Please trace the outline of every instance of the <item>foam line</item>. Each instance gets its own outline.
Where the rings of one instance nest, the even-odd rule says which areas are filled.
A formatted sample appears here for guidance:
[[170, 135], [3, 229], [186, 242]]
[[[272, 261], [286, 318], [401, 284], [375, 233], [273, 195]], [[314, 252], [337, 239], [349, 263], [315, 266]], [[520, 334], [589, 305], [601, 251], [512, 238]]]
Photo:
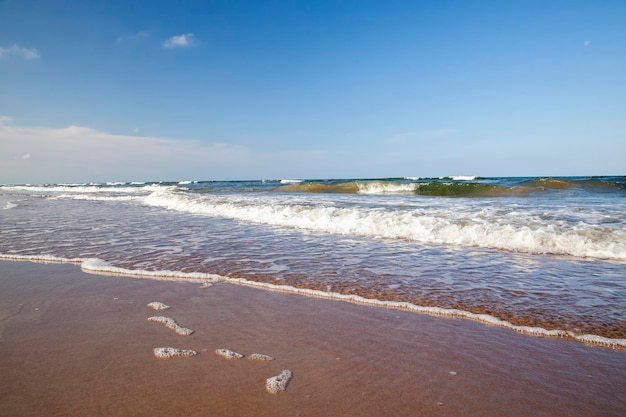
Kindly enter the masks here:
[[272, 394], [276, 394], [282, 391], [285, 391], [289, 382], [293, 376], [293, 373], [289, 370], [282, 370], [281, 374], [271, 377], [266, 380], [266, 388], [268, 392]]
[[312, 297], [335, 300], [371, 306], [403, 310], [440, 317], [459, 318], [467, 319], [498, 327], [508, 328], [522, 334], [545, 337], [569, 338], [581, 342], [615, 348], [626, 348], [626, 339], [609, 338], [588, 334], [578, 335], [570, 331], [562, 330], [548, 330], [540, 327], [520, 326], [487, 314], [479, 314], [461, 310], [416, 305], [409, 302], [387, 301], [365, 298], [357, 295], [328, 292], [290, 286], [251, 281], [239, 278], [227, 278], [226, 282], [279, 292], [292, 293]]
[[244, 357], [245, 355], [238, 353], [228, 349], [222, 349], [216, 349], [215, 352], [218, 355], [223, 357], [227, 359], [240, 359]]
[[167, 317], [159, 316], [148, 317], [148, 321], [162, 323], [167, 327], [175, 331], [177, 334], [187, 336], [193, 334], [194, 330], [180, 326], [174, 319]]
[[161, 311], [159, 310], [166, 310], [171, 308], [171, 307], [161, 302], [156, 301], [148, 304], [146, 305], [149, 307], [155, 310]]
[[110, 266], [107, 262], [94, 258], [83, 259], [61, 258], [50, 255], [22, 255], [0, 254], [0, 260], [41, 262], [39, 263], [68, 263], [79, 264], [82, 270], [89, 273], [108, 275], [120, 275], [158, 280], [193, 282], [226, 282], [278, 292], [292, 293], [312, 297], [335, 300], [371, 306], [404, 310], [433, 316], [468, 319], [490, 325], [510, 329], [523, 334], [535, 336], [566, 338], [589, 344], [615, 348], [626, 348], [626, 338], [610, 338], [589, 334], [578, 335], [570, 331], [560, 330], [549, 330], [539, 327], [519, 326], [486, 314], [477, 314], [462, 310], [425, 306], [421, 306], [406, 302], [386, 301], [365, 298], [360, 296], [321, 291], [284, 285], [279, 285], [246, 280], [241, 278], [231, 278], [214, 274], [202, 273], [185, 273], [173, 271], [154, 271], [132, 270]]
[[157, 358], [163, 359], [167, 359], [175, 357], [189, 357], [197, 355], [197, 352], [193, 350], [189, 350], [181, 349], [170, 347], [158, 347], [153, 350], [154, 354]]

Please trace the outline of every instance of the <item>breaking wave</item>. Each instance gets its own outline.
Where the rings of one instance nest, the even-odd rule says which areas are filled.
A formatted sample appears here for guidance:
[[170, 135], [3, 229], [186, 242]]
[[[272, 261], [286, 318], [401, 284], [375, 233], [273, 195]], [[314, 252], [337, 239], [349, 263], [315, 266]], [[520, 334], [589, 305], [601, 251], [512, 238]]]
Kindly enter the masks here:
[[267, 200], [219, 197], [212, 195], [191, 194], [170, 189], [159, 189], [143, 199], [144, 204], [187, 213], [227, 218], [256, 223], [335, 234], [407, 240], [425, 243], [482, 247], [511, 251], [542, 254], [552, 254], [622, 260], [626, 259], [626, 230], [615, 227], [614, 223], [603, 223], [602, 213], [596, 213], [597, 220], [592, 224], [593, 213], [570, 214], [570, 223], [560, 221], [556, 223], [546, 219], [541, 211], [520, 214], [515, 212], [516, 206], [502, 208], [502, 213], [495, 212], [491, 206], [448, 206], [407, 208], [338, 206], [330, 204], [309, 204], [295, 200]]

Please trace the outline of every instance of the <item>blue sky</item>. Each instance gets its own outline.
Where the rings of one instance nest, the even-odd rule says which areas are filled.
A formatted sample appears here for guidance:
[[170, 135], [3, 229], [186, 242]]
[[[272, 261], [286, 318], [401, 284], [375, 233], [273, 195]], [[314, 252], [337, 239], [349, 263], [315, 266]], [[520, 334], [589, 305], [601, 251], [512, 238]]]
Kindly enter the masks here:
[[0, 0], [0, 183], [210, 179], [315, 178], [466, 175], [626, 175], [626, 3], [622, 1], [295, 1], [156, 1]]

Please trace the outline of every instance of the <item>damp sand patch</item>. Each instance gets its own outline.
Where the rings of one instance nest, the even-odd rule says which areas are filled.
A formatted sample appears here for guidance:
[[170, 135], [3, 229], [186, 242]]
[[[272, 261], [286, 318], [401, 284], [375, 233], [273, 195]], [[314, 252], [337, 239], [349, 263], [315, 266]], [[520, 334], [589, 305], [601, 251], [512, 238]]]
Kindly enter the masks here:
[[162, 359], [169, 359], [175, 357], [189, 357], [197, 355], [197, 352], [193, 350], [181, 349], [176, 348], [172, 347], [158, 347], [153, 350], [155, 357]]
[[269, 355], [262, 354], [258, 353], [254, 353], [248, 356], [249, 361], [250, 360], [261, 361], [273, 361], [275, 358]]
[[292, 371], [288, 370], [282, 370], [281, 374], [271, 377], [266, 380], [266, 390], [272, 394], [276, 394], [282, 391], [285, 391], [289, 382], [293, 376]]
[[156, 301], [148, 304], [146, 305], [149, 307], [153, 309], [158, 311], [170, 309], [171, 307], [161, 302]]
[[153, 316], [148, 318], [148, 321], [156, 322], [164, 324], [167, 327], [175, 331], [177, 334], [187, 336], [193, 334], [194, 330], [180, 326], [174, 319], [168, 317], [160, 316]]
[[217, 349], [216, 348], [215, 353], [216, 354], [223, 357], [227, 359], [240, 359], [244, 357], [245, 355], [239, 353], [231, 350], [229, 349]]

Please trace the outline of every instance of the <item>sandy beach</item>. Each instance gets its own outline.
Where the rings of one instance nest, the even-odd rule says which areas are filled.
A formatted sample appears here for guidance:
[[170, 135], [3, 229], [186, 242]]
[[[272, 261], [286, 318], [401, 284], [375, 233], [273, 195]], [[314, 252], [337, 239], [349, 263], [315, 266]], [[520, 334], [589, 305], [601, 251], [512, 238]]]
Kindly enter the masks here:
[[[182, 283], [114, 276], [89, 275], [70, 264], [50, 265], [0, 261], [0, 416], [462, 416], [626, 416], [626, 352], [565, 340], [533, 337], [464, 320], [431, 317], [418, 314], [273, 292], [220, 282], [206, 289], [195, 283]], [[266, 391], [266, 380], [285, 370], [294, 373], [285, 390], [272, 395]], [[198, 351], [195, 357], [156, 359], [152, 349], [166, 346]], [[185, 337], [157, 322], [147, 321], [150, 316], [167, 316], [194, 333]], [[228, 360], [214, 353], [223, 347], [244, 354], [245, 358]], [[255, 352], [272, 356], [273, 361], [254, 361], [246, 358]], [[146, 305], [159, 300], [172, 308], [157, 312]]]

